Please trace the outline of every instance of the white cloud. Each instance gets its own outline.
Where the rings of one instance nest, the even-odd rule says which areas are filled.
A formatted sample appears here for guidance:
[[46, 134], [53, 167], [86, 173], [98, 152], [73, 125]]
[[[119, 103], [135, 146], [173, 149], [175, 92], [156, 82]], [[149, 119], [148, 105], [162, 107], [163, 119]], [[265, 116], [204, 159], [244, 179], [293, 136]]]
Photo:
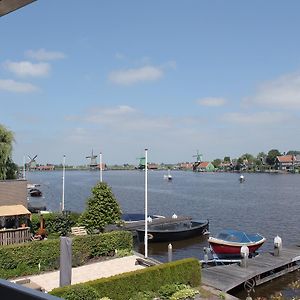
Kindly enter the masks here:
[[159, 79], [163, 77], [164, 73], [162, 68], [160, 67], [148, 65], [143, 67], [130, 69], [113, 71], [109, 74], [108, 79], [112, 82], [116, 84], [123, 85], [130, 85], [141, 82], [150, 81], [154, 81]]
[[11, 72], [18, 76], [24, 77], [28, 76], [37, 77], [42, 77], [48, 75], [50, 71], [50, 65], [47, 63], [37, 63], [35, 64], [28, 61], [25, 61], [15, 62], [8, 61], [4, 63], [5, 67]]
[[219, 107], [224, 105], [226, 102], [227, 101], [223, 98], [217, 97], [208, 97], [204, 98], [196, 100], [196, 103], [203, 106], [215, 107]]
[[25, 54], [27, 57], [41, 61], [49, 61], [63, 59], [67, 56], [63, 53], [58, 51], [48, 51], [42, 48], [43, 49], [35, 50], [29, 50], [25, 52]]
[[254, 104], [259, 105], [276, 108], [291, 109], [300, 109], [300, 73], [295, 73], [293, 74], [288, 74], [280, 77], [274, 80], [269, 81], [262, 84], [258, 89], [256, 94], [252, 97], [246, 98], [244, 102], [246, 104]]
[[260, 125], [264, 124], [268, 124], [281, 123], [291, 120], [292, 117], [288, 114], [279, 112], [263, 112], [247, 113], [234, 112], [230, 113], [227, 113], [223, 115], [222, 120], [228, 122], [240, 124]]
[[38, 89], [37, 87], [29, 83], [18, 82], [14, 80], [8, 79], [0, 80], [0, 90], [12, 92], [21, 93], [28, 93], [37, 91]]

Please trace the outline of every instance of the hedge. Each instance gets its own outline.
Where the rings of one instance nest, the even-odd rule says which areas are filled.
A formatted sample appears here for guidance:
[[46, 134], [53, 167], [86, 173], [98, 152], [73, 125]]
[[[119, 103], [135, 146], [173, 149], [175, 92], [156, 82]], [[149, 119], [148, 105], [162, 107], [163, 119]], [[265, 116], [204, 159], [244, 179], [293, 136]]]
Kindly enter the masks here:
[[[51, 271], [59, 268], [60, 244], [60, 239], [52, 239], [54, 240], [34, 241], [16, 245], [0, 246], [0, 277], [5, 279], [19, 276], [35, 274], [39, 274], [39, 263], [40, 265], [40, 271]], [[72, 262], [73, 266], [77, 266], [82, 265], [90, 259], [114, 254], [115, 249], [122, 249], [131, 251], [133, 248], [133, 241], [131, 232], [121, 231], [112, 232], [95, 235], [90, 235], [74, 237], [72, 243]]]
[[73, 294], [81, 288], [85, 290], [87, 286], [92, 288], [99, 293], [100, 297], [108, 297], [114, 300], [125, 300], [130, 299], [131, 296], [139, 292], [148, 291], [158, 291], [160, 287], [167, 284], [178, 283], [190, 285], [191, 287], [199, 286], [201, 282], [200, 265], [199, 261], [193, 257], [181, 260], [163, 264], [135, 271], [125, 273], [107, 278], [102, 278], [84, 283], [64, 287], [55, 289], [50, 292], [53, 295], [64, 298], [68, 295]]

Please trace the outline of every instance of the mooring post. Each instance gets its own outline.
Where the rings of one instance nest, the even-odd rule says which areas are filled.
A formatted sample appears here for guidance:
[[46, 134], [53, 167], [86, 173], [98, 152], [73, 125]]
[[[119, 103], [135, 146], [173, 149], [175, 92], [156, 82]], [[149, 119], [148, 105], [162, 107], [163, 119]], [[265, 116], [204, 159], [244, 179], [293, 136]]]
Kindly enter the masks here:
[[207, 264], [208, 262], [208, 253], [209, 249], [206, 247], [203, 248], [204, 254], [204, 263]]
[[282, 248], [282, 239], [277, 235], [274, 239], [274, 256], [280, 256], [280, 255]]
[[168, 246], [168, 262], [171, 262], [172, 260], [172, 246], [171, 242]]
[[72, 273], [72, 239], [68, 237], [60, 237], [60, 271], [59, 286], [61, 287], [72, 284], [71, 283]]
[[244, 268], [247, 268], [248, 264], [249, 250], [250, 249], [246, 246], [244, 244], [241, 248], [240, 252], [241, 256], [241, 262], [240, 266]]

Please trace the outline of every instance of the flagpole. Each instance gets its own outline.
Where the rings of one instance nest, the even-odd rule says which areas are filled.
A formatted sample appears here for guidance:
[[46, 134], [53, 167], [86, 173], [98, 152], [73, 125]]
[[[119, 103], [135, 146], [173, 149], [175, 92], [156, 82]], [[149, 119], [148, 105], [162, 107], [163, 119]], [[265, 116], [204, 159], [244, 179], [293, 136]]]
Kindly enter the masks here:
[[100, 152], [100, 167], [99, 165], [100, 169], [99, 167], [100, 171], [100, 182], [102, 182], [102, 152]]
[[148, 207], [147, 190], [147, 153], [148, 149], [145, 149], [145, 235], [144, 239], [145, 251], [145, 258], [148, 258], [148, 225], [147, 221], [148, 213]]
[[63, 213], [65, 206], [64, 208], [65, 204], [64, 206], [65, 202], [64, 204], [65, 200], [65, 161], [66, 157], [67, 156], [63, 155], [63, 170], [62, 185], [62, 199], [61, 210]]
[[23, 177], [24, 181], [26, 178], [26, 167], [25, 156], [23, 156]]

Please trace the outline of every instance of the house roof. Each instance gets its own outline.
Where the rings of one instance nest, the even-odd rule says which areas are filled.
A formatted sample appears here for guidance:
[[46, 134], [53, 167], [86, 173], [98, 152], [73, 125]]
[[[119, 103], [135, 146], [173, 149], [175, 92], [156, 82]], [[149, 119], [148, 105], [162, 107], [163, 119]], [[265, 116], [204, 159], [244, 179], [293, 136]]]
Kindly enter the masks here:
[[209, 162], [201, 162], [198, 166], [198, 168], [207, 168], [207, 166], [211, 163]]
[[0, 206], [0, 216], [9, 216], [26, 215], [30, 215], [31, 213], [22, 205], [4, 205]]
[[281, 163], [286, 163], [295, 161], [295, 156], [293, 155], [283, 155], [281, 156], [277, 156], [278, 161]]

